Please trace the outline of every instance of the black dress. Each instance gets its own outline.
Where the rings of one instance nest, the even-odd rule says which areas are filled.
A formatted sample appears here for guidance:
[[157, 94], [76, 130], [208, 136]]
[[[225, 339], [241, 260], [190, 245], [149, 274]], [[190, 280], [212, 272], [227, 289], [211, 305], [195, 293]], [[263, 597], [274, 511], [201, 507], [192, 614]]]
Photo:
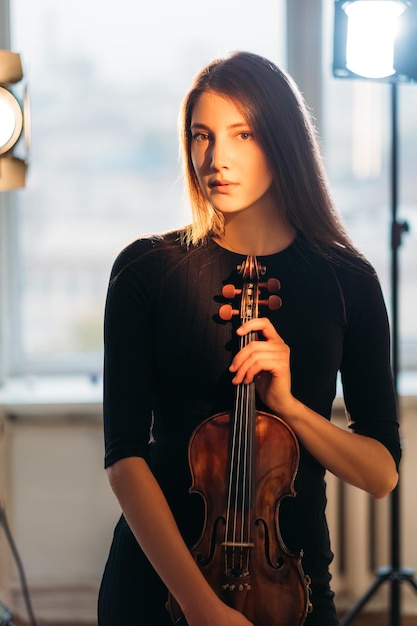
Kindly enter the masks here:
[[[223, 322], [218, 315], [222, 286], [237, 279], [237, 267], [245, 257], [224, 249], [211, 241], [202, 246], [188, 249], [180, 243], [177, 232], [163, 236], [135, 241], [120, 254], [114, 265], [107, 298], [105, 326], [105, 378], [104, 391], [105, 465], [109, 466], [121, 458], [139, 455], [147, 460], [165, 494], [186, 542], [191, 545], [198, 539], [202, 528], [202, 501], [198, 495], [189, 496], [190, 478], [187, 456], [188, 442], [195, 427], [210, 415], [232, 408], [234, 392], [228, 368], [237, 346], [232, 322]], [[317, 256], [298, 238], [283, 252], [258, 258], [267, 269], [266, 278], [272, 277], [280, 279], [283, 305], [278, 311], [264, 311], [291, 349], [292, 392], [301, 402], [329, 419], [336, 390], [336, 378], [340, 370], [350, 427], [357, 433], [376, 438], [386, 446], [398, 465], [400, 453], [396, 407], [389, 358], [389, 334], [386, 311], [377, 278], [362, 261], [330, 260]], [[296, 482], [297, 498], [285, 498], [280, 508], [280, 528], [286, 545], [296, 553], [303, 549], [303, 570], [311, 579], [313, 611], [307, 618], [306, 626], [336, 626], [337, 621], [330, 584], [329, 566], [332, 556], [325, 514], [326, 500], [324, 468], [302, 448]], [[163, 626], [171, 623], [165, 608], [167, 592], [140, 549], [122, 515], [116, 528], [99, 595], [99, 626]]]

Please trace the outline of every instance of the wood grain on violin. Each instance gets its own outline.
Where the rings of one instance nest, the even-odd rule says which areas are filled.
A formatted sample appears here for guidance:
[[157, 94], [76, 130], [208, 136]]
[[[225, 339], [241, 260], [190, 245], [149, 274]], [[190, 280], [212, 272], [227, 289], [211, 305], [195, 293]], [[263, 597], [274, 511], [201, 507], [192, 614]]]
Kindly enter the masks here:
[[[280, 417], [255, 409], [255, 383], [237, 385], [235, 404], [232, 411], [218, 414], [206, 420], [196, 428], [189, 442], [189, 461], [192, 478], [191, 492], [200, 494], [205, 501], [205, 522], [200, 538], [191, 551], [205, 578], [223, 601], [241, 612], [256, 626], [302, 626], [311, 607], [309, 599], [309, 580], [303, 571], [301, 563], [302, 554], [292, 554], [284, 544], [279, 527], [279, 508], [281, 499], [288, 496], [295, 497], [294, 483], [299, 463], [299, 449], [297, 439], [288, 425]], [[220, 307], [219, 314], [224, 321], [238, 315], [242, 323], [259, 316], [259, 307], [265, 305], [272, 309], [278, 309], [282, 303], [276, 292], [281, 286], [276, 278], [261, 282], [267, 269], [260, 265], [256, 257], [248, 256], [239, 268], [241, 285], [224, 285], [222, 292], [224, 298], [233, 302]], [[186, 624], [181, 609], [173, 597], [169, 595], [167, 606], [174, 624]], [[240, 338], [240, 348], [257, 338], [254, 333]], [[261, 290], [266, 290], [269, 295], [262, 300]], [[234, 306], [239, 299], [240, 307]]]

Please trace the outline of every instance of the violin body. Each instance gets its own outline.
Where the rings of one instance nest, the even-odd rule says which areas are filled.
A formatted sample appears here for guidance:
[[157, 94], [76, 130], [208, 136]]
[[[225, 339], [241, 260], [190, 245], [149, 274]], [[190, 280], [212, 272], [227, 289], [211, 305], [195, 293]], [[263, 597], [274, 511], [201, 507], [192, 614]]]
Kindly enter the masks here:
[[[280, 533], [278, 521], [280, 500], [287, 496], [295, 496], [294, 481], [298, 467], [299, 452], [298, 443], [293, 432], [280, 418], [257, 410], [255, 430], [257, 454], [255, 472], [256, 501], [249, 513], [253, 546], [243, 549], [249, 552], [250, 572], [225, 572], [224, 540], [227, 511], [229, 470], [228, 463], [230, 449], [231, 413], [220, 413], [203, 422], [194, 432], [190, 441], [189, 460], [193, 481], [190, 492], [198, 493], [204, 498], [206, 513], [205, 524], [202, 535], [191, 551], [207, 581], [224, 602], [242, 613], [256, 626], [302, 626], [310, 609], [308, 577], [304, 575], [301, 563], [302, 554], [294, 555], [285, 546]], [[171, 595], [168, 604], [173, 623], [182, 623], [182, 611]]]
[[[222, 601], [244, 614], [255, 626], [302, 626], [311, 607], [309, 596], [309, 578], [304, 575], [301, 563], [302, 553], [294, 555], [286, 547], [279, 528], [279, 508], [283, 498], [296, 496], [294, 483], [299, 463], [299, 445], [293, 430], [279, 417], [256, 409], [255, 382], [237, 385], [235, 405], [232, 411], [217, 414], [201, 423], [192, 434], [188, 449], [189, 465], [192, 478], [190, 493], [198, 493], [203, 499], [205, 506], [205, 520], [201, 535], [191, 552], [206, 580]], [[230, 320], [233, 315], [239, 315], [242, 321], [258, 317], [258, 307], [265, 304], [275, 309], [282, 305], [279, 296], [271, 296], [266, 300], [259, 300], [260, 288], [276, 291], [279, 287], [278, 279], [271, 279], [266, 283], [259, 282], [260, 275], [266, 272], [258, 263], [256, 257], [249, 257], [238, 268], [242, 276], [242, 289], [226, 284], [222, 291], [225, 298], [234, 300], [241, 296], [240, 311], [227, 304], [222, 306], [219, 312], [222, 319]], [[173, 597], [169, 594], [167, 606], [174, 624], [186, 624], [180, 607]], [[241, 338], [241, 349], [248, 342], [257, 339], [253, 333]]]

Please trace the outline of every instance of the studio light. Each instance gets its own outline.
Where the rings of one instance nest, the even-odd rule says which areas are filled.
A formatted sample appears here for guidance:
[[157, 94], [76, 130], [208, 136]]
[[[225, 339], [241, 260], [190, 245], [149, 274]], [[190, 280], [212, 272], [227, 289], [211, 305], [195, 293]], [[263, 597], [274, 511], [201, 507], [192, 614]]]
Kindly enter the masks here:
[[371, 78], [378, 78], [387, 77], [395, 74], [394, 61], [394, 43], [398, 30], [398, 18], [405, 9], [405, 5], [392, 1], [377, 1], [373, 2], [359, 1], [348, 4], [345, 9], [348, 19], [346, 54], [346, 65], [349, 70], [357, 74]]
[[[29, 111], [26, 87], [22, 83], [23, 73], [20, 55], [6, 50], [0, 50], [0, 191], [7, 191], [24, 187], [26, 178], [29, 129]], [[24, 145], [20, 151], [23, 155], [17, 151], [23, 141]]]
[[336, 77], [345, 78], [357, 77], [402, 82], [417, 81], [417, 5], [415, 0], [336, 0], [335, 5], [333, 73]]

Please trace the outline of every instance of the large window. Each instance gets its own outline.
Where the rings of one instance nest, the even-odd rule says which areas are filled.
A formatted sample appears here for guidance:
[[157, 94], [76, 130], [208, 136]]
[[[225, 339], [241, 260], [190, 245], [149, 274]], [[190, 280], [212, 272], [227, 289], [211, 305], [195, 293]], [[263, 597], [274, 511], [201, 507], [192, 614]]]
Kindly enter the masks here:
[[[285, 0], [213, 0], [209, 5], [191, 0], [156, 0], [147, 4], [125, 0], [74, 0], [69, 4], [48, 0], [11, 0], [11, 48], [22, 55], [31, 96], [32, 138], [31, 161], [27, 187], [12, 194], [7, 239], [10, 266], [9, 315], [13, 340], [9, 342], [9, 373], [66, 372], [101, 373], [103, 307], [109, 273], [116, 253], [134, 237], [181, 226], [190, 219], [183, 193], [176, 134], [178, 110], [183, 96], [196, 72], [213, 58], [241, 48], [261, 53], [285, 67]], [[325, 9], [322, 130], [326, 164], [335, 200], [356, 243], [363, 249], [380, 274], [389, 307], [389, 97], [388, 86], [331, 78], [332, 0], [322, 0]], [[417, 266], [417, 189], [415, 177], [417, 162], [417, 85], [400, 87], [400, 215], [412, 225], [400, 251], [401, 279], [401, 351], [403, 367], [417, 367], [417, 299], [414, 273]]]
[[64, 371], [100, 372], [101, 362], [103, 310], [108, 277], [115, 255], [127, 243], [138, 236], [182, 226], [190, 220], [183, 196], [177, 141], [177, 116], [181, 101], [196, 72], [211, 59], [237, 49], [255, 50], [282, 65], [285, 57], [283, 0], [232, 0], [213, 0], [209, 5], [191, 0], [136, 2], [129, 0], [73, 0], [69, 5], [51, 0], [15, 0], [11, 3], [12, 49], [22, 54], [31, 95], [32, 139], [31, 164], [26, 188], [14, 194], [14, 214], [18, 245], [15, 251], [17, 289], [13, 290], [13, 372]]

